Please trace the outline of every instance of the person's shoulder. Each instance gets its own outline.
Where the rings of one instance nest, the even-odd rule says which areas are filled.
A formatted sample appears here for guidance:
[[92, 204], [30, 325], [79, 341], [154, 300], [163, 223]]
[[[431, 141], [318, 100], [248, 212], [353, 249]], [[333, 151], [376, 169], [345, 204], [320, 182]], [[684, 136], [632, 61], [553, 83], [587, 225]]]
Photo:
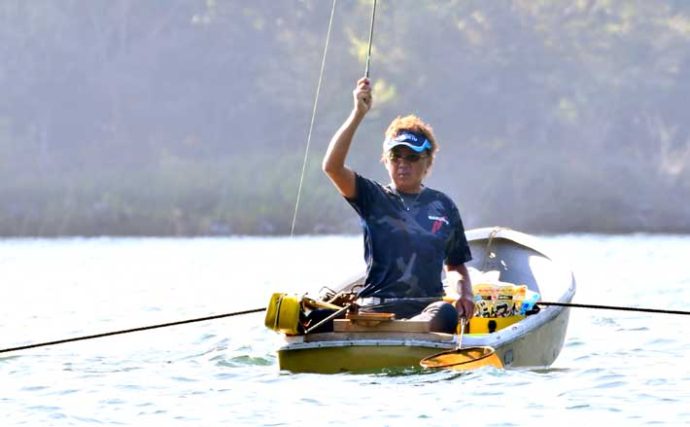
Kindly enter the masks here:
[[356, 172], [355, 173], [355, 178], [357, 190], [358, 194], [390, 194], [390, 188], [373, 179], [368, 178]]
[[376, 187], [382, 190], [384, 190], [386, 187], [382, 184], [375, 180], [364, 176], [357, 172], [355, 172], [355, 179], [360, 182], [371, 186]]

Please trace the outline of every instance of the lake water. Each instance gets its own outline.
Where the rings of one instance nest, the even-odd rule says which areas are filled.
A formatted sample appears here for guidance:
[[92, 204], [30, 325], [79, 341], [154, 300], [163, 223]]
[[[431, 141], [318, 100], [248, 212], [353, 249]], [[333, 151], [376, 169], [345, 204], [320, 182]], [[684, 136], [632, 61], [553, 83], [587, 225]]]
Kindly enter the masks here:
[[[462, 374], [447, 372], [404, 372], [357, 375], [292, 374], [278, 371], [275, 350], [279, 343], [277, 335], [263, 327], [263, 314], [251, 314], [200, 323], [0, 354], [0, 425], [131, 425], [200, 426], [235, 425], [548, 425], [564, 423], [603, 425], [690, 424], [690, 333], [690, 316], [652, 314], [573, 308], [566, 343], [556, 363], [548, 370], [496, 370], [489, 368]], [[0, 348], [264, 307], [271, 293], [313, 291], [342, 282], [363, 269], [361, 238], [349, 237], [174, 239], [110, 239], [0, 240]], [[541, 238], [572, 266], [579, 286], [574, 302], [684, 310], [690, 310], [690, 236], [632, 236], [561, 235]]]

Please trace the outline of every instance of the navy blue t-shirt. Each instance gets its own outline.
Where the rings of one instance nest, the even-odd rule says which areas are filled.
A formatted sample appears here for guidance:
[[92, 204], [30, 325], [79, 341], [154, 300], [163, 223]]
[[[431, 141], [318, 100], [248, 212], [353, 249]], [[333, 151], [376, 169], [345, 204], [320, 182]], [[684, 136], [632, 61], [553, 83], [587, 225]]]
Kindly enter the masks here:
[[426, 297], [439, 297], [443, 295], [442, 280], [443, 264], [460, 265], [472, 259], [459, 211], [451, 199], [443, 193], [426, 187], [419, 194], [406, 194], [398, 192], [389, 187], [356, 174], [356, 198], [347, 199], [360, 216], [364, 234], [364, 255], [367, 266], [367, 275], [365, 286], [360, 292], [359, 297], [419, 298]]

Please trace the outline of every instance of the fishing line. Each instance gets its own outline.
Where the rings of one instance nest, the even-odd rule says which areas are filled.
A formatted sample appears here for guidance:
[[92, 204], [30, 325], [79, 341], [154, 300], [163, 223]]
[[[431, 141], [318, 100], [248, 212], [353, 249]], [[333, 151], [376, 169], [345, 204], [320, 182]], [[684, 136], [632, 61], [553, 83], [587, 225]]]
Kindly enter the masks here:
[[[0, 353], [4, 353], [54, 345], [100, 338], [105, 337], [187, 324], [247, 314], [265, 312], [266, 308], [255, 309], [209, 316], [127, 329], [57, 340], [0, 349]], [[322, 58], [321, 66], [314, 101], [301, 173], [298, 190], [291, 226], [290, 237], [294, 236], [294, 232], [304, 179], [315, 119], [324, 73], [327, 54], [331, 36], [337, 0], [333, 0]], [[365, 77], [369, 78], [374, 26], [377, 0], [373, 0], [368, 47], [365, 70]]]
[[548, 302], [539, 301], [536, 305], [582, 308], [599, 309], [612, 310], [627, 311], [653, 313], [666, 314], [690, 315], [690, 311], [659, 309], [618, 306], [586, 304], [570, 303]]
[[320, 71], [313, 107], [311, 119], [308, 133], [307, 140], [298, 189], [293, 215], [290, 232], [290, 237], [294, 237], [294, 232], [301, 196], [308, 157], [317, 107], [321, 88], [330, 38], [332, 29], [336, 4], [337, 0], [333, 0], [332, 6], [322, 59]]
[[26, 345], [2, 349], [0, 349], [0, 353], [4, 353], [41, 347], [65, 343], [88, 340], [92, 339], [149, 330], [156, 329], [192, 323], [205, 321], [247, 314], [263, 312], [267, 308], [259, 308], [255, 309], [241, 311], [204, 317], [184, 320], [153, 325], [114, 331], [83, 336], [64, 339], [45, 342]]
[[[321, 66], [313, 108], [309, 129], [298, 189], [291, 225], [290, 233], [290, 237], [293, 237], [298, 213], [306, 168], [313, 129], [318, 102], [325, 66], [327, 54], [333, 23], [336, 4], [337, 0], [333, 0], [332, 8], [328, 26], [327, 34], [323, 53]], [[364, 74], [366, 78], [369, 78], [375, 19], [377, 0], [373, 0], [372, 12], [370, 26], [368, 46], [368, 50]]]

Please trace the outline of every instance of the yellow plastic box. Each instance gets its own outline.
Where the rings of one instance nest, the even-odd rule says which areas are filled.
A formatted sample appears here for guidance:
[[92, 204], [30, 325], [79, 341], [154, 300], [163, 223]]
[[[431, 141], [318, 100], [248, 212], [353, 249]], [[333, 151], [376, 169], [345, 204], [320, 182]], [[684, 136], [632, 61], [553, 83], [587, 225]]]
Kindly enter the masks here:
[[523, 319], [526, 316], [518, 315], [503, 317], [472, 317], [469, 322], [469, 328], [468, 333], [474, 334], [491, 333], [498, 331]]

